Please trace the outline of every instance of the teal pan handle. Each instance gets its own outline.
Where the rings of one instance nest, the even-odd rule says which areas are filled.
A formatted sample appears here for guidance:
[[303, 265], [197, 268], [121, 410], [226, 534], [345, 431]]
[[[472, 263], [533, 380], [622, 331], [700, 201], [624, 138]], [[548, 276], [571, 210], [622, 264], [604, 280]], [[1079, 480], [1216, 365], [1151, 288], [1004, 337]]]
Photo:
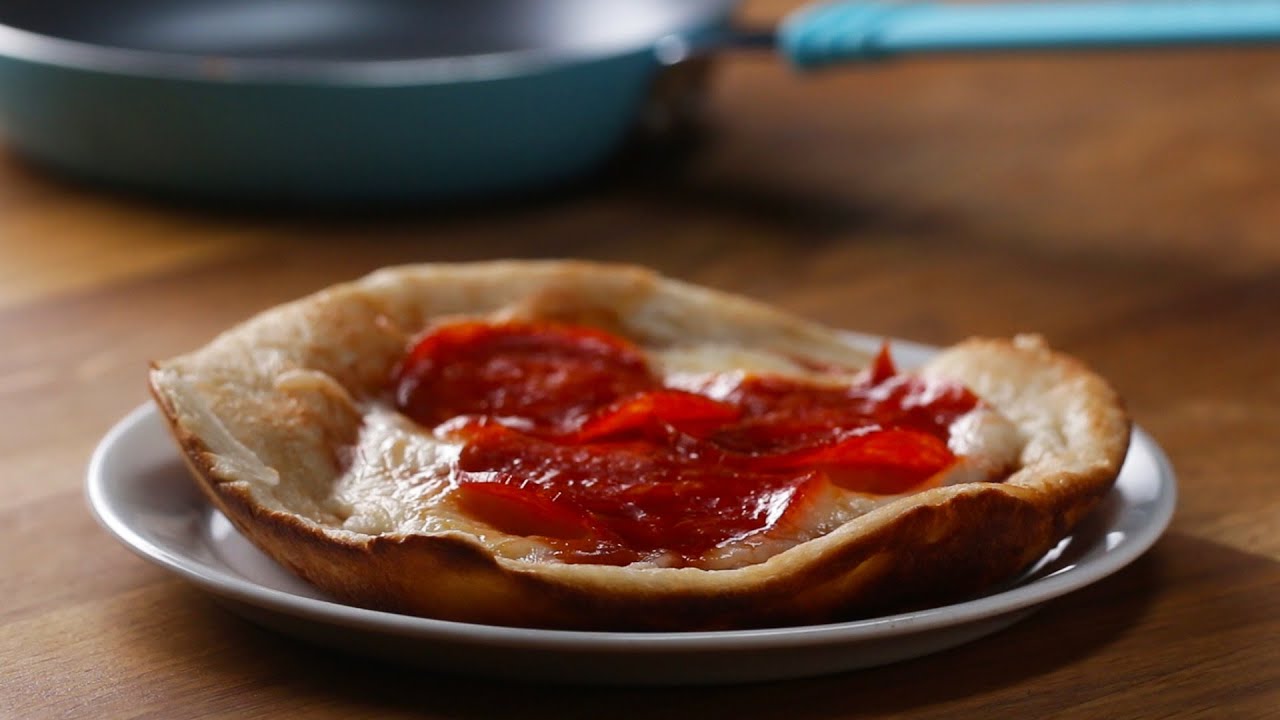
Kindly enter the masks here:
[[1280, 41], [1280, 0], [1159, 0], [1127, 2], [1059, 2], [968, 4], [877, 1], [838, 2], [805, 8], [786, 20], [778, 32], [778, 46], [794, 65], [805, 68], [908, 54], [1108, 48], [1262, 43]]

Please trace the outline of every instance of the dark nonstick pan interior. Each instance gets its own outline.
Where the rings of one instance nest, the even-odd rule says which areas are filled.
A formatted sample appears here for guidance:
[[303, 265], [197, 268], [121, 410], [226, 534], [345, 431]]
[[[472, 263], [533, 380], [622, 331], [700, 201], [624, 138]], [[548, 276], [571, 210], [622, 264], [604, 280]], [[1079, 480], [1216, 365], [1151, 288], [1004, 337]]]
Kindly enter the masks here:
[[109, 0], [28, 0], [0, 4], [0, 23], [44, 35], [96, 45], [173, 54], [302, 60], [409, 60], [534, 50], [545, 52], [618, 49], [650, 42], [664, 34], [681, 31], [707, 14], [708, 8], [726, 4], [694, 0], [454, 0], [447, 2], [424, 0]]

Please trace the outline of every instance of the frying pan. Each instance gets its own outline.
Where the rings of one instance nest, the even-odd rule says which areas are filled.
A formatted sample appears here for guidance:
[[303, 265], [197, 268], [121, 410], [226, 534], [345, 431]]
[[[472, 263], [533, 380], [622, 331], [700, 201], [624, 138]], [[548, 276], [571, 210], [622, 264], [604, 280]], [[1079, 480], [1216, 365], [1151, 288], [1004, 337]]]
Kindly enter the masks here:
[[746, 44], [773, 46], [797, 68], [922, 53], [1275, 41], [1280, 38], [1280, 0], [1240, 0], [962, 5], [883, 2], [844, 2], [807, 8], [791, 16], [775, 31], [747, 33], [731, 26], [734, 0], [111, 0], [0, 0], [0, 131], [17, 152], [84, 178], [172, 194], [303, 200], [370, 200], [475, 196], [542, 187], [581, 175], [604, 161], [665, 86], [711, 52]]

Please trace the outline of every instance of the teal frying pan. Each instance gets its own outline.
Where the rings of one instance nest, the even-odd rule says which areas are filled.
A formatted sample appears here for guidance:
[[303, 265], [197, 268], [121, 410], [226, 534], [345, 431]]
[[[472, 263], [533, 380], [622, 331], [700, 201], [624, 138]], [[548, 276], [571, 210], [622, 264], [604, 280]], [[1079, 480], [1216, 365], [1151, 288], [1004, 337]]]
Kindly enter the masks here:
[[274, 200], [345, 201], [474, 197], [545, 187], [580, 176], [603, 162], [637, 121], [661, 79], [707, 54], [740, 44], [771, 45], [797, 68], [922, 53], [1264, 42], [1280, 40], [1280, 0], [1167, 0], [1136, 2], [963, 5], [903, 2], [844, 2], [805, 8], [768, 33], [739, 32], [730, 23], [734, 0], [111, 0], [0, 0], [0, 135], [17, 152], [82, 178], [169, 194]]

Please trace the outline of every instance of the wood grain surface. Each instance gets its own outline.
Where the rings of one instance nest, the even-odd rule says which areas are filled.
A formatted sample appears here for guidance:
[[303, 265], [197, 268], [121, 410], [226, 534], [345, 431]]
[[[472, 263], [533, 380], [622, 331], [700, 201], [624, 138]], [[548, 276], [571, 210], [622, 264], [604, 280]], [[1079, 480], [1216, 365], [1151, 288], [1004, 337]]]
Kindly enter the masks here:
[[[914, 61], [799, 78], [767, 54], [735, 55], [719, 61], [705, 135], [691, 151], [634, 157], [574, 188], [523, 202], [358, 213], [180, 206], [73, 184], [4, 152], [0, 163], [0, 718], [518, 717], [831, 718], [882, 717], [1280, 718], [1280, 159], [1280, 49]], [[1121, 390], [1135, 417], [1169, 453], [1180, 479], [1180, 504], [1170, 531], [1148, 554], [1117, 575], [1058, 600], [1007, 631], [928, 658], [846, 675], [742, 687], [665, 690], [560, 688], [445, 677], [322, 652], [258, 629], [230, 615], [194, 588], [133, 556], [94, 524], [81, 493], [87, 458], [104, 431], [145, 397], [145, 363], [193, 348], [257, 310], [390, 263], [502, 257], [577, 257], [642, 263], [683, 279], [752, 295], [833, 325], [945, 345], [967, 336], [1034, 330], [1095, 366]], [[777, 18], [790, 2], [755, 2], [745, 12], [761, 22]]]

